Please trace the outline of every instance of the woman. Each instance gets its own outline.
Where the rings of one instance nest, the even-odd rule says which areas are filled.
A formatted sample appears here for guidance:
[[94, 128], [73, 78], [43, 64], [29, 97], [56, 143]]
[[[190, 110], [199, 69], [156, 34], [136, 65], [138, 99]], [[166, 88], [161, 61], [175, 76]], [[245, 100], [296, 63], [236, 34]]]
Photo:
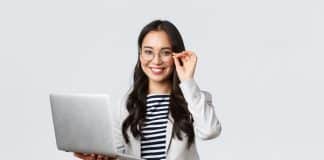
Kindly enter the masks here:
[[[117, 149], [123, 152], [146, 159], [191, 160], [195, 160], [199, 159], [195, 143], [195, 138], [206, 139], [216, 138], [221, 133], [221, 126], [216, 116], [212, 102], [212, 97], [208, 92], [200, 90], [194, 79], [194, 73], [197, 61], [197, 57], [194, 52], [186, 50], [181, 35], [175, 26], [168, 21], [156, 20], [143, 27], [138, 39], [138, 60], [134, 72], [134, 80], [133, 85], [123, 102], [117, 124], [119, 124], [116, 129]], [[109, 159], [109, 157], [98, 155], [87, 155], [75, 153], [76, 156], [82, 159]]]

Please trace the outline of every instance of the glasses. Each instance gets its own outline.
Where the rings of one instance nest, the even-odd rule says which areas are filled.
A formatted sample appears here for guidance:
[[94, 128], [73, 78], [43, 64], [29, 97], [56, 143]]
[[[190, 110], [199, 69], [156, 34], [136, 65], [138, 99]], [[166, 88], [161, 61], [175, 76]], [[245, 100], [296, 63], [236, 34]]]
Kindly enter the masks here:
[[[156, 54], [151, 50], [153, 49], [140, 49], [141, 54], [143, 58], [144, 59], [149, 61], [154, 59], [154, 58], [157, 54]], [[170, 61], [168, 60], [172, 59], [172, 51], [169, 49], [164, 49], [160, 50], [160, 51], [158, 55], [159, 55], [159, 59], [160, 57], [162, 61]]]

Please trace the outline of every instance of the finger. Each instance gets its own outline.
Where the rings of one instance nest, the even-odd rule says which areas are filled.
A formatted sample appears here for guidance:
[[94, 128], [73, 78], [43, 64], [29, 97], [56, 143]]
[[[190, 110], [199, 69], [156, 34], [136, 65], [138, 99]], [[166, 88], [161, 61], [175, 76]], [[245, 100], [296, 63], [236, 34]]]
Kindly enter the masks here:
[[83, 157], [84, 159], [84, 155], [81, 153], [74, 152], [74, 156], [82, 159]]
[[196, 57], [196, 56], [195, 52], [191, 51], [184, 51], [186, 52], [185, 54], [186, 56], [187, 54], [186, 59], [191, 59]]
[[181, 67], [179, 59], [177, 57], [173, 56], [173, 57], [175, 64], [176, 68]]
[[181, 52], [183, 53], [180, 53], [174, 56], [179, 59], [180, 59], [180, 64], [182, 65], [181, 61], [182, 62], [184, 62], [189, 60], [191, 58], [187, 55], [189, 54], [185, 52]]
[[185, 51], [184, 56], [181, 57], [183, 57], [182, 60], [187, 61], [196, 61], [197, 59], [197, 58], [196, 54], [192, 51]]
[[198, 56], [195, 54], [196, 53], [191, 51], [189, 54], [191, 58], [192, 57], [196, 58]]
[[[89, 159], [89, 155], [85, 153], [74, 153], [74, 156], [81, 159], [86, 160], [84, 159]], [[90, 156], [90, 158], [91, 158], [91, 157]]]
[[103, 160], [104, 155], [103, 157], [103, 155], [98, 155], [97, 158], [97, 160]]
[[107, 160], [117, 160], [117, 157], [107, 157]]
[[179, 52], [172, 52], [173, 55], [177, 55], [182, 53], [183, 52], [185, 51], [181, 51]]
[[181, 55], [186, 55], [190, 56], [195, 52], [188, 50], [186, 50], [182, 52]]
[[184, 51], [177, 53], [174, 52], [173, 55], [177, 57], [182, 57], [186, 55], [187, 53]]
[[194, 56], [194, 52], [192, 51], [186, 51], [187, 55], [191, 57], [193, 54]]
[[91, 159], [92, 160], [96, 160], [97, 155], [96, 154], [92, 154], [90, 155]]
[[190, 53], [189, 51], [185, 51], [187, 52], [184, 52], [178, 55], [176, 55], [176, 57], [181, 59], [183, 61], [188, 61], [193, 57], [193, 53]]

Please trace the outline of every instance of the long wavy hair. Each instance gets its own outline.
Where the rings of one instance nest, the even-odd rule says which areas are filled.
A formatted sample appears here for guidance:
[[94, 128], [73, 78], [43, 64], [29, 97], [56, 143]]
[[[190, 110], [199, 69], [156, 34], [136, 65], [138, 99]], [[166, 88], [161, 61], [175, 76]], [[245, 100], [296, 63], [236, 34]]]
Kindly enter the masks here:
[[[164, 31], [168, 35], [171, 45], [172, 51], [177, 53], [185, 50], [184, 42], [177, 28], [170, 22], [166, 20], [155, 20], [145, 26], [141, 31], [138, 38], [138, 56], [137, 63], [134, 68], [133, 83], [132, 89], [129, 94], [126, 102], [126, 106], [129, 113], [127, 118], [123, 122], [122, 126], [122, 130], [123, 136], [126, 142], [129, 143], [129, 138], [126, 131], [130, 128], [130, 130], [134, 137], [139, 139], [143, 136], [141, 132], [141, 129], [144, 124], [144, 120], [146, 115], [146, 97], [148, 93], [148, 76], [144, 73], [140, 63], [140, 49], [142, 45], [143, 40], [147, 33], [151, 31]], [[188, 109], [188, 105], [184, 98], [183, 94], [179, 86], [180, 81], [178, 77], [177, 73], [174, 66], [172, 73], [168, 77], [172, 87], [171, 91], [169, 107], [169, 111], [174, 121], [173, 123], [172, 136], [173, 139], [175, 135], [178, 139], [182, 140], [183, 136], [181, 132], [185, 133], [188, 138], [187, 146], [189, 147], [194, 142], [194, 138], [193, 119], [191, 114]]]

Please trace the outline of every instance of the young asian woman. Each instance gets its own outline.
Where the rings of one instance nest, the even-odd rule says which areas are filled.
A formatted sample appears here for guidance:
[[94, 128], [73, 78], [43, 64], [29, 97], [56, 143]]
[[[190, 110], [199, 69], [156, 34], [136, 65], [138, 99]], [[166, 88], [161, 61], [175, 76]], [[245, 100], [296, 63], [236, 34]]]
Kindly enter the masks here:
[[[158, 160], [162, 159], [173, 160], [199, 160], [198, 150], [194, 139], [199, 138], [205, 140], [216, 138], [220, 135], [222, 128], [216, 114], [215, 108], [212, 101], [212, 96], [209, 92], [201, 90], [194, 78], [194, 75], [197, 63], [197, 56], [195, 52], [186, 49], [180, 33], [173, 23], [166, 20], [154, 20], [145, 26], [140, 33], [138, 40], [138, 58], [135, 66], [132, 86], [122, 101], [120, 108], [120, 114], [116, 118], [114, 132], [116, 136], [116, 146], [119, 151], [149, 160], [154, 159]], [[115, 158], [101, 155], [85, 155], [81, 153], [75, 153], [76, 156], [82, 159], [100, 160]]]

